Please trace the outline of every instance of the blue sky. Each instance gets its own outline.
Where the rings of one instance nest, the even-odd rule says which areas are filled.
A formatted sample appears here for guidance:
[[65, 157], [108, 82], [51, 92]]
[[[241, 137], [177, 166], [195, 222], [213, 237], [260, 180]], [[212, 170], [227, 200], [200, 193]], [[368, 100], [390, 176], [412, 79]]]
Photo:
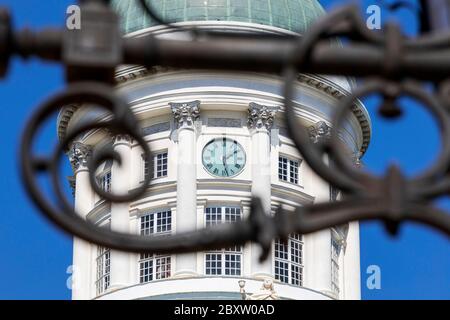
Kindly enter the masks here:
[[[18, 165], [18, 149], [21, 133], [27, 119], [38, 103], [57, 90], [64, 87], [63, 71], [59, 66], [34, 60], [23, 61], [15, 57], [11, 63], [8, 77], [0, 81], [0, 110], [2, 146], [0, 192], [0, 299], [70, 299], [70, 291], [66, 288], [67, 267], [71, 265], [72, 239], [47, 223], [28, 198], [21, 183]], [[363, 299], [450, 299], [450, 244], [447, 238], [426, 227], [409, 224], [403, 226], [397, 239], [389, 237], [380, 223], [362, 223], [361, 228], [361, 273]], [[380, 174], [390, 161], [398, 161], [409, 175], [420, 171], [433, 161], [439, 149], [439, 136], [432, 118], [410, 99], [402, 101], [406, 111], [405, 117], [396, 122], [386, 122], [376, 116], [376, 96], [365, 101], [373, 119], [373, 139], [364, 160], [368, 169]], [[59, 0], [0, 0], [0, 5], [10, 7], [13, 13], [15, 26], [39, 28], [63, 25], [65, 8], [75, 1]], [[365, 285], [367, 276], [365, 270], [370, 265], [378, 265], [381, 269], [381, 290], [368, 290]], [[405, 33], [415, 34], [417, 26], [414, 15], [406, 10], [400, 10], [395, 16], [401, 19]], [[49, 145], [55, 141], [55, 130], [52, 123], [43, 134], [41, 146]], [[343, 1], [320, 1], [327, 8]], [[450, 209], [450, 202], [444, 199], [439, 205]], [[378, 1], [362, 1], [364, 7]], [[388, 13], [383, 10], [383, 18], [389, 18]]]

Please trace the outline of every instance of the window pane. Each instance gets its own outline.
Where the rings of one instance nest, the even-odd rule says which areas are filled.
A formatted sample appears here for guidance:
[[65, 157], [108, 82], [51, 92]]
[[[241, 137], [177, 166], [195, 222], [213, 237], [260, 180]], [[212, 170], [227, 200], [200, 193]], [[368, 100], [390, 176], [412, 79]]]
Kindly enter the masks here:
[[221, 258], [222, 260], [221, 254], [206, 254], [205, 260], [206, 262], [206, 268], [205, 273], [208, 275], [220, 275], [222, 274], [222, 270]]
[[154, 168], [153, 177], [155, 178], [166, 177], [168, 173], [168, 153], [166, 152], [162, 152], [164, 153], [159, 153], [154, 155], [153, 158], [153, 164]]
[[289, 163], [290, 163], [289, 170], [289, 174], [290, 182], [293, 183], [298, 184], [298, 174], [299, 162], [297, 161], [290, 160]]
[[[164, 279], [171, 276], [171, 257], [169, 256], [155, 255], [146, 253], [144, 254], [140, 254], [139, 267], [140, 269], [139, 276], [140, 283], [143, 283], [151, 281], [155, 279]], [[166, 210], [148, 214], [141, 217], [140, 231], [141, 235], [158, 236], [163, 236], [171, 233], [171, 223], [172, 219], [171, 214], [171, 210]]]
[[109, 287], [110, 283], [110, 250], [106, 248], [102, 247], [97, 247], [97, 256], [96, 260], [97, 268], [96, 289], [97, 295], [104, 293]]
[[284, 181], [288, 181], [288, 159], [280, 156], [279, 159], [279, 179]]
[[340, 249], [341, 249], [339, 244], [335, 239], [331, 239], [331, 251], [332, 249], [331, 258], [331, 282], [332, 291], [336, 293], [338, 295], [340, 290], [339, 285], [339, 261]]
[[302, 240], [302, 236], [297, 234], [290, 234], [287, 243], [283, 243], [280, 239], [276, 239], [274, 245], [274, 260], [275, 278], [283, 282], [292, 284], [298, 286], [302, 286], [303, 257], [302, 252], [303, 245]]
[[[241, 275], [241, 270], [242, 250], [241, 246], [234, 246], [232, 247], [224, 248], [220, 250], [205, 253], [205, 275], [223, 275], [230, 276]], [[206, 227], [217, 225], [223, 223], [234, 223], [241, 220], [241, 209], [238, 207], [207, 207], [205, 210], [205, 223]]]

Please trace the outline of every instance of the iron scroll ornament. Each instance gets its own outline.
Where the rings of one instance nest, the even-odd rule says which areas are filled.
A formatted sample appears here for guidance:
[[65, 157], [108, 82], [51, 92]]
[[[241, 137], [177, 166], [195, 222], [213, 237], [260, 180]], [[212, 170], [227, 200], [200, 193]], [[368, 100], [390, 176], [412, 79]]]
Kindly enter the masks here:
[[[160, 238], [152, 238], [114, 232], [98, 228], [79, 217], [62, 193], [58, 171], [58, 165], [65, 149], [82, 133], [96, 129], [107, 129], [115, 135], [128, 135], [137, 141], [148, 157], [152, 153], [135, 126], [137, 121], [130, 107], [115, 94], [112, 85], [99, 82], [74, 82], [39, 107], [27, 123], [21, 142], [21, 170], [27, 191], [45, 216], [68, 233], [93, 243], [114, 249], [137, 252], [168, 253], [182, 253], [215, 249], [235, 245], [242, 245], [250, 241], [259, 243], [263, 249], [261, 259], [267, 258], [274, 238], [285, 238], [292, 232], [305, 234], [356, 220], [383, 220], [389, 232], [395, 234], [400, 223], [409, 220], [419, 222], [433, 227], [450, 236], [450, 215], [431, 205], [432, 200], [449, 192], [448, 164], [450, 160], [450, 119], [447, 93], [449, 86], [437, 76], [427, 80], [436, 80], [442, 90], [432, 95], [410, 79], [419, 71], [409, 66], [403, 69], [402, 53], [409, 51], [415, 54], [424, 54], [425, 48], [439, 50], [450, 36], [424, 37], [414, 40], [403, 39], [395, 27], [388, 26], [385, 34], [368, 31], [353, 7], [344, 7], [321, 19], [301, 38], [286, 38], [286, 55], [263, 56], [259, 50], [248, 50], [244, 62], [252, 55], [258, 63], [249, 63], [245, 68], [284, 73], [284, 104], [289, 134], [308, 165], [319, 175], [346, 195], [342, 201], [302, 206], [291, 213], [280, 208], [273, 217], [264, 211], [258, 198], [253, 198], [249, 218], [232, 225], [221, 225], [206, 229]], [[373, 92], [381, 93], [385, 100], [380, 108], [385, 116], [399, 115], [394, 100], [405, 93], [421, 101], [436, 117], [442, 133], [444, 145], [437, 163], [418, 178], [405, 179], [398, 168], [392, 166], [385, 176], [380, 178], [365, 173], [350, 166], [339, 145], [338, 129], [354, 100]], [[311, 144], [306, 129], [297, 120], [291, 101], [293, 85], [299, 72], [315, 71], [323, 71], [324, 66], [316, 61], [317, 48], [338, 36], [344, 36], [360, 43], [368, 44], [382, 50], [385, 58], [378, 78], [372, 78], [374, 66], [359, 71], [369, 78], [365, 85], [340, 101], [336, 108], [330, 139], [318, 144]], [[105, 122], [90, 123], [77, 128], [64, 138], [48, 158], [37, 157], [32, 153], [34, 139], [39, 128], [49, 116], [66, 104], [96, 103], [112, 114], [112, 119]], [[185, 68], [198, 67], [228, 69], [230, 60], [238, 61], [241, 57], [210, 53], [210, 60], [200, 62], [203, 53], [189, 50], [190, 55], [199, 55], [190, 61], [185, 57], [176, 62], [162, 57], [161, 52], [168, 52], [174, 43], [159, 42], [150, 36], [141, 38], [128, 40], [121, 43], [124, 53], [123, 62], [153, 66], [157, 64], [172, 66], [183, 62]], [[110, 202], [128, 202], [141, 196], [147, 189], [151, 178], [146, 177], [144, 183], [138, 190], [126, 195], [109, 194], [100, 189], [95, 180], [95, 169], [104, 161], [109, 159], [120, 162], [120, 155], [109, 149], [94, 150], [94, 155], [88, 162], [91, 183], [95, 192]], [[37, 175], [45, 172], [51, 177], [57, 200], [56, 204], [49, 204], [39, 187]], [[26, 46], [23, 39], [16, 42], [14, 48], [24, 55], [34, 54], [43, 56], [41, 47]], [[351, 68], [336, 66], [328, 68], [330, 74], [348, 75]], [[207, 38], [213, 42], [222, 40], [226, 35], [206, 34]], [[6, 61], [13, 49], [0, 52], [0, 63]], [[331, 170], [328, 164], [324, 162], [325, 154], [337, 170]], [[13, 36], [8, 30], [8, 37], [0, 37], [7, 45]], [[250, 37], [249, 35], [230, 35], [231, 39]], [[280, 42], [280, 36], [274, 36], [274, 45]], [[48, 50], [58, 50], [53, 41]], [[209, 53], [219, 48], [212, 43]], [[265, 60], [272, 62], [267, 65], [258, 65]], [[57, 54], [47, 55], [53, 59], [58, 59]], [[329, 49], [338, 52], [339, 48]]]

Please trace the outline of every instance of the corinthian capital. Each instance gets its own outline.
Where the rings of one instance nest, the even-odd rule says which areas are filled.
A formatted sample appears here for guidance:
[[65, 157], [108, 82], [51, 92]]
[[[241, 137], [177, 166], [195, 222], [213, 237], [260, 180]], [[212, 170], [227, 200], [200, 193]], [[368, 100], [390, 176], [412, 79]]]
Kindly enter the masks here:
[[323, 139], [327, 139], [330, 138], [331, 131], [331, 127], [327, 125], [324, 121], [320, 121], [315, 124], [311, 126], [308, 129], [310, 138], [314, 144], [315, 143], [322, 141]]
[[270, 130], [273, 124], [275, 116], [279, 109], [279, 107], [262, 105], [255, 103], [250, 103], [248, 111], [249, 114], [247, 123], [249, 128], [258, 129], [265, 128], [268, 130]]
[[76, 143], [73, 143], [68, 153], [68, 155], [73, 171], [77, 170], [81, 167], [86, 167], [87, 165], [88, 158], [91, 154], [92, 150], [93, 149], [89, 146], [79, 142], [74, 142]]
[[173, 113], [175, 120], [179, 127], [187, 126], [191, 126], [195, 123], [193, 122], [198, 119], [200, 112], [200, 101], [196, 100], [191, 102], [181, 103], [171, 103], [169, 104]]

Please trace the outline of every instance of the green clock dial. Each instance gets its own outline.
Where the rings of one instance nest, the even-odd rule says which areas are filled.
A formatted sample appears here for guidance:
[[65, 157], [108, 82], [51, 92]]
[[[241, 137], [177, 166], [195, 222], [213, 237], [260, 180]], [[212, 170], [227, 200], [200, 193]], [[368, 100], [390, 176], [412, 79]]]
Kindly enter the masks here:
[[202, 160], [204, 168], [211, 174], [218, 177], [232, 177], [238, 175], [244, 168], [246, 161], [246, 157], [245, 152], [242, 147], [237, 141], [223, 137], [212, 140], [204, 147], [202, 154]]

